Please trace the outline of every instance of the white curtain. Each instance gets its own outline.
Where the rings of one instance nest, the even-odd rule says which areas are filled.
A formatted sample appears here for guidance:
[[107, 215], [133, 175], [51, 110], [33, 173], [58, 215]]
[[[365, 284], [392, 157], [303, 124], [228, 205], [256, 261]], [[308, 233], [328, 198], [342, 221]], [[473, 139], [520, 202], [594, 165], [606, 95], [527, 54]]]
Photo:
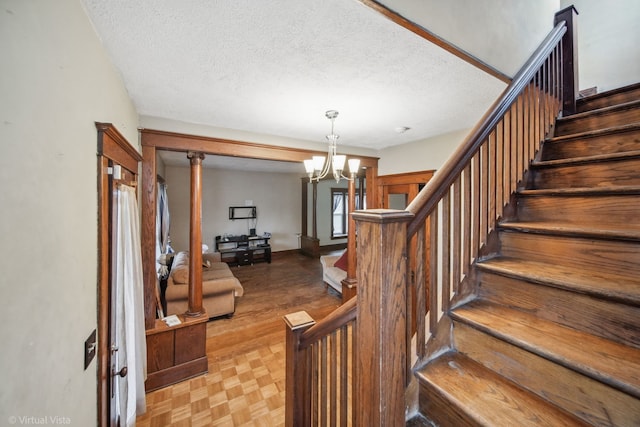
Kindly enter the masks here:
[[125, 185], [118, 185], [117, 190], [116, 232], [115, 277], [115, 285], [117, 297], [116, 308], [117, 323], [116, 340], [119, 349], [116, 353], [118, 360], [116, 365], [118, 370], [127, 365], [127, 375], [116, 383], [116, 392], [119, 397], [118, 403], [122, 426], [135, 426], [136, 415], [146, 411], [144, 382], [146, 378], [146, 344], [144, 320], [143, 285], [139, 227], [139, 217], [135, 189]]

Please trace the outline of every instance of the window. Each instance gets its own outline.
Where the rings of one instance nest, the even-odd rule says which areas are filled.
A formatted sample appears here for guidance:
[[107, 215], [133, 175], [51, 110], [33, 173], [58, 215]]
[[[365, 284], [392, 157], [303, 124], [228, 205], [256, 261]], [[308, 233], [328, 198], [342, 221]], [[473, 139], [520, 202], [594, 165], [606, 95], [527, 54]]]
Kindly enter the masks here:
[[[331, 226], [331, 239], [345, 238], [347, 237], [348, 229], [348, 189], [344, 188], [332, 188], [331, 191], [332, 211]], [[356, 209], [360, 209], [360, 202], [359, 197], [356, 196]], [[362, 204], [366, 207], [366, 197]]]
[[347, 219], [348, 215], [348, 190], [343, 188], [331, 188], [332, 212], [332, 217], [331, 238], [342, 238], [347, 237], [348, 223]]

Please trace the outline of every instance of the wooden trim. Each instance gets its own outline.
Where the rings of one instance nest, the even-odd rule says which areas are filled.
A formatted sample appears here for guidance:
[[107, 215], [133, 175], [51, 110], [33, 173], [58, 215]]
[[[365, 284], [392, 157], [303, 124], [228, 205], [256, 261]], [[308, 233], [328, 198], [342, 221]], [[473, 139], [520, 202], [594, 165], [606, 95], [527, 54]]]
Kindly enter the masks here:
[[374, 0], [358, 0], [363, 4], [376, 11], [395, 23], [403, 27], [434, 44], [483, 71], [507, 83], [511, 83], [511, 78], [488, 64], [456, 46], [450, 43], [423, 27], [376, 1]]
[[346, 249], [347, 245], [347, 244], [343, 242], [344, 243], [338, 243], [320, 246], [320, 252], [324, 253], [329, 252], [335, 251], [342, 250]]
[[136, 181], [138, 170], [138, 162], [143, 159], [140, 154], [122, 135], [111, 123], [96, 122], [97, 136], [97, 183], [98, 205], [98, 250], [97, 297], [98, 301], [97, 326], [98, 341], [97, 345], [98, 381], [97, 387], [98, 403], [98, 425], [107, 426], [110, 422], [110, 365], [109, 361], [110, 349], [110, 305], [111, 253], [110, 249], [111, 231], [110, 216], [111, 202], [111, 188], [108, 168], [113, 164], [122, 166], [131, 173], [132, 180]]
[[318, 182], [313, 180], [312, 187], [312, 238], [318, 240], [317, 221], [317, 186]]
[[97, 150], [98, 154], [106, 157], [112, 160], [116, 163], [123, 166], [136, 175], [138, 171], [138, 162], [142, 160], [142, 156], [140, 154], [111, 123], [106, 123], [96, 122], [95, 124], [98, 131], [98, 143]]
[[110, 203], [109, 178], [107, 171], [110, 161], [104, 156], [98, 156], [98, 280], [98, 324], [97, 329], [98, 347], [97, 352], [98, 374], [98, 424], [102, 426], [109, 426], [109, 399], [110, 393], [109, 370], [109, 282], [109, 259], [110, 255], [109, 246], [109, 237], [110, 231], [109, 216]]
[[[184, 134], [148, 129], [140, 129], [142, 146], [152, 146], [157, 149], [173, 151], [196, 151], [209, 154], [269, 160], [300, 162], [314, 155], [326, 155], [326, 152], [294, 148], [249, 142], [211, 137]], [[347, 155], [360, 158], [362, 167], [377, 167], [379, 158], [366, 156], [352, 155]]]
[[[337, 235], [332, 234], [335, 228], [334, 224], [333, 209], [333, 200], [336, 193], [340, 193], [343, 197], [343, 199], [347, 199], [342, 213], [346, 213], [348, 209], [350, 209], [349, 199], [350, 195], [349, 188], [339, 187], [331, 187], [329, 192], [330, 196], [329, 205], [331, 207], [330, 211], [331, 215], [330, 228], [331, 233], [330, 238], [331, 240], [342, 239], [348, 238], [349, 234], [348, 233]], [[343, 230], [348, 227], [349, 222], [349, 218], [343, 215], [342, 224], [341, 224]], [[314, 213], [316, 210], [314, 205], [314, 207]], [[349, 210], [349, 212], [353, 212], [353, 210]]]
[[145, 389], [147, 393], [187, 379], [201, 375], [208, 371], [208, 360], [206, 354], [205, 356], [159, 371], [149, 373], [145, 382]]
[[301, 236], [308, 236], [308, 178], [304, 177], [306, 178], [301, 178]]
[[405, 173], [384, 175], [378, 176], [378, 185], [382, 186], [404, 184], [410, 184], [427, 183], [431, 179], [435, 172], [435, 170], [424, 170], [426, 171], [411, 172]]
[[366, 178], [367, 205], [367, 209], [374, 209], [382, 207], [378, 205], [378, 167], [376, 166], [374, 167], [368, 167], [365, 172]]
[[156, 165], [156, 149], [152, 146], [143, 146], [142, 149], [143, 154], [141, 184], [140, 188], [141, 194], [141, 249], [144, 290], [144, 300], [145, 328], [150, 329], [154, 328], [156, 315], [156, 299], [155, 297], [157, 276], [155, 271], [156, 217], [157, 202], [156, 179], [157, 174]]
[[408, 198], [407, 203], [409, 203], [416, 197], [420, 190], [419, 188], [420, 184], [425, 184], [434, 176], [435, 170], [426, 170], [428, 171], [411, 172], [407, 173], [386, 175], [378, 177], [378, 208], [387, 208], [387, 199], [389, 194], [402, 193], [407, 194]]
[[289, 249], [287, 250], [282, 250], [274, 252], [272, 250], [271, 257], [272, 255], [272, 260], [285, 258], [292, 255], [293, 254], [298, 254], [300, 251], [300, 249]]

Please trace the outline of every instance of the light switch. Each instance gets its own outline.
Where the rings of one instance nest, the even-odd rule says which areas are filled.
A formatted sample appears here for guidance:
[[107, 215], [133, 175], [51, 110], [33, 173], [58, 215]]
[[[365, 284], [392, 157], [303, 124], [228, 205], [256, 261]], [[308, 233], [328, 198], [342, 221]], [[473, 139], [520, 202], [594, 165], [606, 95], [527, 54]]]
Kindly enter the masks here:
[[94, 329], [90, 335], [84, 343], [84, 369], [86, 370], [89, 365], [95, 356], [96, 352], [96, 330]]

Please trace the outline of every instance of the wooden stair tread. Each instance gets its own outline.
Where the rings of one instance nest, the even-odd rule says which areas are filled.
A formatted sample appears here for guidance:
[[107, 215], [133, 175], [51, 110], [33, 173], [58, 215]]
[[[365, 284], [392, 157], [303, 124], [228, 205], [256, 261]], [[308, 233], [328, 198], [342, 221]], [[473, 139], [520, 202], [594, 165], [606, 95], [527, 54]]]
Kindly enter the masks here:
[[585, 131], [617, 126], [633, 123], [640, 123], [640, 100], [636, 99], [630, 100], [622, 100], [612, 105], [596, 106], [591, 109], [557, 119], [554, 130], [556, 135], [567, 135]]
[[545, 140], [545, 144], [550, 143], [561, 143], [570, 140], [588, 138], [597, 137], [617, 133], [623, 133], [636, 131], [640, 131], [640, 123], [631, 123], [631, 124], [608, 127], [595, 130], [591, 130], [583, 132], [579, 132], [570, 134], [551, 137]]
[[428, 364], [417, 374], [421, 381], [425, 381], [451, 404], [449, 410], [459, 412], [463, 407], [465, 415], [473, 419], [474, 425], [501, 426], [581, 426], [585, 424], [533, 394], [526, 391], [478, 363], [458, 353], [451, 352], [443, 355]]
[[609, 239], [635, 241], [640, 241], [640, 229], [637, 224], [628, 224], [623, 227], [617, 227], [610, 224], [593, 224], [579, 223], [581, 224], [542, 221], [538, 222], [529, 222], [519, 221], [517, 222], [502, 222], [498, 225], [501, 229], [524, 232], [543, 234], [548, 234], [604, 239]]
[[581, 270], [556, 264], [552, 264], [500, 256], [478, 263], [477, 267], [481, 270], [526, 281], [559, 288], [640, 307], [640, 279], [619, 274], [615, 275], [604, 273], [598, 268], [591, 269], [585, 268]]
[[592, 163], [607, 161], [616, 161], [636, 158], [640, 157], [640, 150], [633, 151], [629, 151], [601, 154], [589, 156], [560, 159], [540, 161], [533, 162], [531, 166], [536, 168], [553, 167], [559, 166], [582, 165]]
[[451, 312], [451, 317], [455, 320], [468, 324], [490, 335], [503, 340], [575, 371], [583, 374], [616, 388], [640, 399], [640, 349], [624, 345], [547, 321], [530, 314], [485, 301], [475, 300]]
[[594, 116], [605, 114], [622, 110], [629, 110], [636, 109], [640, 108], [640, 100], [633, 100], [628, 102], [618, 103], [612, 105], [573, 114], [565, 117], [561, 117], [556, 120], [558, 124], [566, 122], [570, 122]]
[[578, 196], [591, 195], [597, 196], [606, 195], [640, 194], [640, 186], [610, 186], [608, 187], [576, 187], [540, 189], [524, 189], [518, 190], [517, 194], [525, 196], [547, 196], [551, 195], [568, 196], [574, 195]]
[[610, 104], [614, 104], [621, 101], [614, 101], [610, 99], [622, 96], [634, 97], [633, 93], [640, 89], [640, 83], [632, 84], [617, 88], [611, 89], [601, 93], [597, 93], [579, 98], [576, 101], [578, 111], [588, 111], [598, 107], [590, 107], [590, 104], [597, 104], [600, 102], [608, 102]]
[[608, 91], [601, 92], [586, 96], [581, 97], [577, 99], [577, 103], [582, 103], [594, 100], [595, 99], [606, 98], [616, 94], [618, 94], [632, 91], [636, 89], [640, 88], [640, 83], [634, 83], [627, 85], [607, 90]]

